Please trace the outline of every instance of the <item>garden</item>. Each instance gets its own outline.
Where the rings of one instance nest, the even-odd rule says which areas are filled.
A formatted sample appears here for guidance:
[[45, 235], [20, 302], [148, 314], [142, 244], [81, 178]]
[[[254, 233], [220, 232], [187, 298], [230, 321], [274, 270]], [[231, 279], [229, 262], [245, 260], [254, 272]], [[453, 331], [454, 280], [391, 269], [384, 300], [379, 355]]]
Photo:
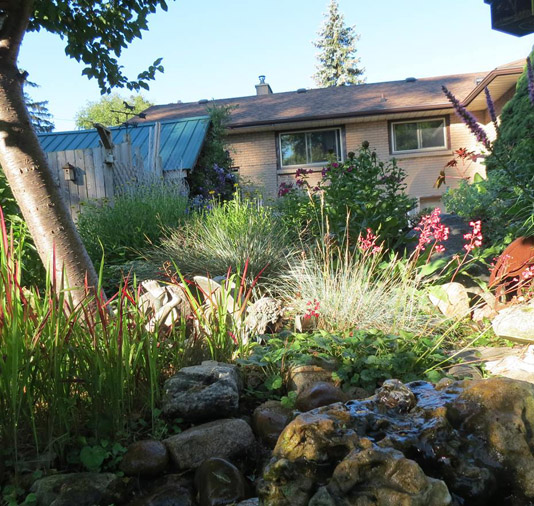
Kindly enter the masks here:
[[[520, 80], [516, 95], [503, 111], [496, 141], [481, 138], [489, 176], [447, 191], [445, 205], [466, 221], [461, 248], [448, 251], [449, 227], [438, 209], [415, 213], [416, 202], [405, 194], [405, 174], [395, 161], [380, 160], [367, 142], [343, 161], [329, 160], [316, 187], [309, 184], [307, 170], [298, 169], [294, 185], [282, 184], [277, 201], [264, 202], [224, 167], [231, 166], [220, 135], [213, 139], [187, 194], [181, 186], [160, 183], [128, 189], [109, 206], [88, 203], [78, 220], [78, 230], [99, 273], [101, 286], [75, 306], [61, 280], [45, 274], [5, 181], [0, 181], [0, 475], [4, 504], [135, 504], [259, 504], [327, 504], [371, 504], [357, 498], [383, 497], [375, 504], [527, 504], [534, 495], [530, 479], [534, 469], [529, 420], [534, 420], [533, 387], [527, 383], [491, 377], [481, 360], [471, 359], [474, 349], [519, 346], [496, 335], [490, 321], [498, 308], [524, 305], [532, 298], [531, 272], [525, 269], [498, 294], [488, 282], [493, 262], [514, 238], [532, 235], [534, 198], [532, 172], [534, 120], [534, 76], [529, 62], [529, 73]], [[513, 447], [509, 426], [516, 424], [524, 438]], [[467, 110], [457, 110], [471, 125]]]

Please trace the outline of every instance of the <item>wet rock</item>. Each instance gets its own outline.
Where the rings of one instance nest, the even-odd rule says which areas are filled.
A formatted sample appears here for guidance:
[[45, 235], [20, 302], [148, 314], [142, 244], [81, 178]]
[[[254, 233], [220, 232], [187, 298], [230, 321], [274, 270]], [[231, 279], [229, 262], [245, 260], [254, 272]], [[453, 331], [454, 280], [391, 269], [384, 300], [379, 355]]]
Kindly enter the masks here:
[[280, 401], [269, 400], [256, 408], [253, 414], [253, 425], [254, 431], [261, 441], [269, 447], [273, 449], [282, 431], [292, 419], [292, 411], [282, 405]]
[[196, 421], [229, 417], [237, 411], [239, 402], [239, 379], [236, 365], [224, 364], [213, 361], [205, 361], [200, 365], [183, 368], [173, 377], [167, 380], [164, 385], [165, 397], [163, 405], [163, 411], [165, 415], [179, 417], [189, 421]]
[[501, 310], [493, 320], [491, 324], [496, 335], [521, 342], [534, 342], [534, 304], [512, 306]]
[[338, 387], [328, 382], [317, 382], [307, 387], [298, 394], [296, 401], [296, 406], [299, 411], [309, 411], [318, 407], [324, 406], [338, 402], [345, 402], [348, 400], [348, 396]]
[[402, 452], [389, 448], [370, 447], [352, 451], [334, 470], [331, 481], [327, 486], [321, 487], [309, 502], [310, 506], [318, 506], [328, 504], [366, 504], [420, 506], [446, 506], [451, 504], [452, 499], [444, 482], [427, 476], [416, 462], [405, 458]]
[[112, 502], [114, 493], [113, 495], [112, 491], [118, 478], [113, 473], [96, 473], [89, 472], [85, 473], [79, 473], [61, 474], [49, 476], [36, 480], [32, 486], [30, 491], [36, 494], [36, 502], [37, 506], [92, 506], [108, 499]]
[[196, 469], [205, 460], [212, 457], [218, 457], [231, 460], [235, 458], [250, 454], [254, 451], [256, 442], [251, 427], [244, 421], [240, 419], [223, 419], [196, 426], [163, 441], [169, 451], [173, 463], [180, 469]]
[[153, 440], [138, 441], [130, 445], [121, 463], [121, 469], [127, 476], [147, 476], [145, 477], [157, 476], [165, 470], [168, 464], [169, 458], [168, 452], [166, 447], [162, 442]]
[[[403, 385], [396, 381], [387, 382], [374, 396], [364, 400], [330, 405], [298, 415], [282, 432], [258, 487], [260, 500], [271, 506], [374, 504], [449, 504], [451, 496], [456, 504], [514, 506], [529, 506], [534, 498], [534, 385], [504, 378], [443, 383], [438, 390], [431, 383], [417, 382]], [[370, 484], [374, 484], [371, 495], [364, 494]], [[375, 466], [383, 471], [373, 472]]]
[[199, 502], [199, 506], [216, 506], [226, 504], [232, 504], [245, 498], [247, 485], [244, 478], [240, 471], [232, 464], [224, 459], [216, 458], [211, 458], [204, 461], [195, 474], [195, 486], [198, 492]]

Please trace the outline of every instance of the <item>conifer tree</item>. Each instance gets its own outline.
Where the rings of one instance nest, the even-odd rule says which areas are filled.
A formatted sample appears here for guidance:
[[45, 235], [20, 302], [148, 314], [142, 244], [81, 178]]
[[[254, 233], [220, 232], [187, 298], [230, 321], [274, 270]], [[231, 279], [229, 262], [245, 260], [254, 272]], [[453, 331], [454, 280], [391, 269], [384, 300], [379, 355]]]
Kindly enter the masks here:
[[343, 86], [361, 84], [366, 81], [362, 76], [364, 72], [363, 68], [359, 67], [360, 58], [356, 56], [356, 43], [360, 37], [355, 31], [355, 26], [346, 26], [343, 15], [339, 13], [338, 0], [331, 0], [329, 10], [325, 15], [325, 20], [319, 33], [319, 39], [313, 43], [320, 51], [317, 56], [319, 62], [316, 73], [313, 77], [316, 83], [320, 87]]
[[[55, 126], [52, 120], [54, 118], [48, 109], [48, 101], [34, 101], [27, 92], [23, 92], [24, 99], [30, 118], [30, 120], [36, 132], [41, 133], [51, 132], [54, 130]], [[30, 81], [26, 81], [25, 85], [35, 88], [40, 86]]]

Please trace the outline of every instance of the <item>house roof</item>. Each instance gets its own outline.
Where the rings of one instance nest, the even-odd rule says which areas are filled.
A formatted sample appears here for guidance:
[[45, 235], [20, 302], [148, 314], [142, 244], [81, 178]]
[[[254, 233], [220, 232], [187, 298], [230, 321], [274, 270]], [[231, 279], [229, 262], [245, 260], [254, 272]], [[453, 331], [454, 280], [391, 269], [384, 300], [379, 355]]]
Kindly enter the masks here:
[[[176, 119], [161, 121], [159, 154], [162, 160], [162, 170], [187, 169], [193, 169], [201, 149], [210, 121], [208, 116], [203, 115], [184, 119]], [[98, 147], [102, 143], [96, 129], [87, 130], [45, 133], [38, 135], [42, 147], [45, 152], [74, 150]], [[115, 144], [123, 142], [127, 133], [130, 137], [132, 146], [139, 148], [146, 165], [148, 159], [150, 146], [155, 124], [153, 121], [108, 128], [112, 133], [112, 139]]]
[[462, 101], [476, 90], [481, 81], [495, 79], [502, 75], [520, 75], [525, 61], [520, 60], [488, 72], [483, 72], [368, 84], [295, 91], [215, 100], [206, 104], [205, 101], [186, 103], [176, 103], [149, 107], [145, 112], [148, 121], [154, 121], [175, 118], [182, 118], [206, 113], [206, 108], [212, 105], [237, 107], [232, 111], [228, 127], [232, 129], [254, 126], [315, 120], [376, 115], [427, 110], [447, 109], [451, 107], [440, 88], [445, 85]]

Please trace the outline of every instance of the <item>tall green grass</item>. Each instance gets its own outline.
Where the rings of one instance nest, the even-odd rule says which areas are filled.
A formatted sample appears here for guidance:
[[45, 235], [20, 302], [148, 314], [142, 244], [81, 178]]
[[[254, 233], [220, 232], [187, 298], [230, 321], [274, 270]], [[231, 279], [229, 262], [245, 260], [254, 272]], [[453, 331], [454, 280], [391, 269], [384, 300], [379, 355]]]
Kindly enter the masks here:
[[75, 435], [87, 435], [98, 438], [116, 437], [127, 432], [131, 421], [143, 416], [152, 417], [161, 392], [162, 377], [165, 371], [179, 365], [184, 333], [166, 336], [145, 330], [146, 318], [138, 308], [138, 291], [126, 282], [116, 295], [108, 301], [89, 293], [83, 304], [73, 308], [60, 279], [47, 279], [44, 291], [22, 288], [20, 276], [20, 259], [23, 246], [14, 247], [13, 236], [8, 233], [0, 211], [0, 439], [5, 447], [13, 449], [15, 460], [19, 459], [21, 450], [33, 446], [37, 452], [52, 448], [59, 455]]

